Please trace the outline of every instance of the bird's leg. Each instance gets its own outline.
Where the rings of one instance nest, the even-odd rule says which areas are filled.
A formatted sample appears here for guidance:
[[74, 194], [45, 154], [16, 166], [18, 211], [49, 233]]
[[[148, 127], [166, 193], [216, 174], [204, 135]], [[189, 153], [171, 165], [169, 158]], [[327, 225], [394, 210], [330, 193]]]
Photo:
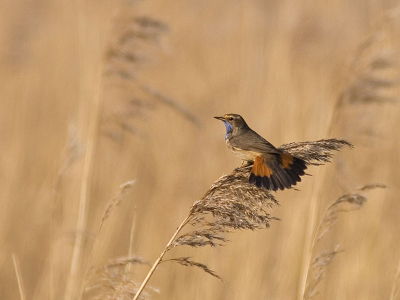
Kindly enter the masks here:
[[245, 168], [253, 164], [252, 163], [252, 162], [247, 161], [243, 160], [242, 159], [242, 163], [241, 167], [239, 167], [235, 169], [236, 171], [240, 169]]

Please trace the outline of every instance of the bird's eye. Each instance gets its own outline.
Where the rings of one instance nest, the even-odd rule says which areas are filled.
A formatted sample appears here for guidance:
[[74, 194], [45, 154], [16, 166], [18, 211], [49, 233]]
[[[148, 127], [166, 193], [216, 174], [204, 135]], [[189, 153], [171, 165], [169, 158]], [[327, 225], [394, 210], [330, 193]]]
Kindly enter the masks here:
[[233, 119], [233, 117], [229, 117], [229, 120], [232, 121]]

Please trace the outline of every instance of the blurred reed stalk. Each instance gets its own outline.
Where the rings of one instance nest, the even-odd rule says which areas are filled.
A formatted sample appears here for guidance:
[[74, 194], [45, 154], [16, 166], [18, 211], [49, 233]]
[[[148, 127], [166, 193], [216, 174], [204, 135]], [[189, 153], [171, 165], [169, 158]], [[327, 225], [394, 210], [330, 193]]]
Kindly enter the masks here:
[[[108, 205], [102, 217], [102, 219], [98, 229], [96, 235], [91, 251], [91, 253], [89, 257], [89, 267], [91, 264], [94, 256], [94, 252], [96, 249], [99, 241], [99, 237], [104, 224], [106, 220], [109, 216], [116, 206], [120, 205], [120, 204], [123, 199], [131, 190], [135, 182], [136, 181], [132, 180], [124, 183], [125, 184], [120, 185], [118, 193], [114, 196], [108, 204]], [[135, 220], [135, 218], [133, 218], [133, 223]], [[131, 249], [131, 244], [130, 247]]]
[[[129, 256], [133, 256], [133, 252], [134, 252], [133, 248], [134, 244], [133, 244], [136, 221], [136, 208], [135, 210], [132, 217], [132, 221], [130, 233], [129, 249], [128, 254]], [[130, 271], [130, 265], [127, 266], [127, 271]]]
[[[271, 220], [276, 220], [269, 213], [278, 202], [269, 191], [248, 183], [251, 169], [251, 165], [235, 169], [231, 174], [220, 177], [209, 189], [203, 197], [192, 205], [188, 215], [179, 226], [153, 265], [132, 299], [137, 300], [157, 268], [163, 262], [171, 261], [186, 266], [196, 267], [221, 280], [219, 276], [206, 265], [192, 260], [188, 257], [181, 257], [163, 260], [166, 253], [175, 247], [182, 246], [200, 247], [207, 246], [215, 247], [223, 245], [229, 241], [225, 236], [235, 230], [252, 230], [269, 228]], [[333, 155], [332, 151], [338, 151], [344, 146], [352, 146], [347, 141], [336, 139], [327, 139], [313, 142], [297, 142], [281, 145], [280, 149], [302, 159], [309, 165], [318, 166], [330, 161]], [[177, 235], [188, 225], [193, 227], [180, 236]]]
[[[87, 205], [90, 198], [90, 183], [92, 182], [93, 172], [93, 166], [95, 157], [95, 153], [100, 123], [101, 99], [102, 84], [106, 58], [100, 60], [96, 76], [95, 75], [96, 81], [93, 98], [90, 104], [90, 113], [87, 137], [81, 186], [78, 215], [75, 238], [70, 270], [68, 276], [64, 300], [71, 300], [75, 298], [76, 291], [81, 289], [83, 286], [82, 282], [79, 289], [77, 288], [78, 282], [78, 273], [82, 263], [82, 254], [84, 249], [83, 240], [83, 234], [86, 230], [87, 216]], [[111, 28], [109, 27], [105, 34], [107, 36]], [[81, 28], [80, 33], [83, 34], [85, 28]], [[112, 15], [115, 16], [116, 12]], [[115, 10], [117, 10], [117, 4]]]
[[[91, 251], [88, 261], [89, 261], [89, 268], [85, 275], [83, 287], [81, 292], [81, 296], [105, 284], [97, 282], [94, 284], [90, 284], [90, 276], [105, 270], [107, 274], [102, 279], [108, 275], [109, 270], [121, 267], [125, 268], [123, 274], [128, 273], [131, 264], [146, 264], [146, 262], [140, 258], [134, 256], [132, 252], [132, 245], [135, 217], [133, 216], [132, 226], [131, 228], [129, 250], [128, 256], [123, 258], [109, 261], [106, 265], [99, 267], [91, 267], [95, 251], [99, 242], [99, 236], [106, 221], [112, 212], [122, 201], [129, 193], [131, 191], [135, 181], [128, 181], [119, 186], [119, 190], [115, 196], [110, 200], [103, 214]], [[124, 291], [124, 282], [122, 280], [116, 282], [112, 281], [109, 285], [113, 286], [113, 289], [117, 291]]]
[[92, 177], [93, 165], [95, 154], [95, 147], [97, 140], [97, 135], [99, 127], [100, 97], [100, 86], [102, 70], [102, 67], [100, 67], [98, 78], [99, 83], [93, 99], [88, 134], [84, 162], [84, 167], [82, 177], [82, 181], [80, 193], [80, 197], [77, 224], [76, 228], [77, 232], [75, 236], [74, 248], [72, 258], [71, 265], [67, 281], [66, 292], [65, 299], [73, 299], [76, 286], [78, 272], [81, 265], [81, 258], [83, 250], [83, 232], [85, 232], [87, 215], [86, 209], [90, 196], [90, 190], [89, 188]]
[[52, 193], [52, 199], [51, 203], [52, 207], [51, 226], [51, 243], [52, 241], [50, 252], [49, 289], [50, 299], [54, 299], [54, 278], [56, 273], [55, 268], [55, 260], [56, 254], [54, 249], [56, 241], [58, 237], [60, 227], [60, 223], [63, 218], [60, 207], [60, 191], [63, 183], [64, 177], [73, 164], [80, 158], [84, 151], [83, 146], [78, 137], [77, 130], [74, 125], [70, 124], [68, 130], [67, 140], [64, 152], [61, 161], [61, 165], [57, 173], [54, 186]]
[[393, 283], [392, 289], [390, 297], [390, 300], [395, 300], [397, 297], [400, 291], [400, 262], [399, 262], [397, 270], [395, 277], [395, 279]]
[[[386, 188], [386, 186], [379, 184], [370, 184], [358, 188], [353, 192], [344, 194], [328, 206], [321, 220], [318, 225], [313, 238], [311, 249], [314, 250], [316, 245], [328, 232], [337, 222], [341, 213], [348, 212], [361, 209], [367, 201], [368, 199], [365, 193], [373, 189], [380, 188]], [[304, 297], [305, 300], [311, 300], [317, 293], [317, 286], [325, 276], [326, 270], [328, 266], [339, 252], [339, 245], [337, 244], [333, 250], [327, 251], [325, 250], [318, 254], [311, 260], [307, 270], [306, 285]]]
[[26, 299], [25, 295], [23, 282], [20, 268], [19, 261], [15, 253], [13, 253], [12, 256], [14, 268], [16, 275], [18, 286], [20, 297], [21, 300], [25, 300]]

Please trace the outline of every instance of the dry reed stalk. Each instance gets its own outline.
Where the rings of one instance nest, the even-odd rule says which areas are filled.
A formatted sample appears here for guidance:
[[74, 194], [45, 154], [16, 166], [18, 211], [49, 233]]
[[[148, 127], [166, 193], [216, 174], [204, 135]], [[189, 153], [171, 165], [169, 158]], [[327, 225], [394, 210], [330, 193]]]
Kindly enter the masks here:
[[[269, 228], [271, 220], [276, 220], [269, 213], [272, 207], [279, 203], [268, 190], [258, 188], [248, 182], [251, 166], [246, 166], [235, 169], [231, 174], [220, 177], [210, 188], [203, 197], [192, 205], [188, 215], [177, 229], [151, 268], [132, 300], [137, 300], [158, 266], [161, 262], [173, 261], [185, 266], [197, 267], [216, 278], [222, 279], [206, 265], [192, 260], [188, 256], [163, 260], [166, 253], [176, 247], [181, 246], [201, 247], [206, 246], [216, 247], [224, 244], [229, 241], [225, 238], [226, 234], [238, 229], [251, 230]], [[336, 139], [328, 139], [312, 142], [288, 143], [279, 148], [305, 160], [308, 165], [321, 165], [329, 161], [333, 156], [332, 152], [339, 150], [344, 146], [352, 146], [347, 141]], [[178, 234], [188, 225], [193, 226], [186, 233]]]
[[86, 229], [87, 215], [87, 207], [90, 196], [90, 185], [93, 175], [93, 167], [96, 147], [99, 129], [101, 105], [101, 100], [102, 82], [105, 66], [103, 58], [99, 64], [96, 76], [96, 86], [93, 97], [91, 101], [91, 105], [86, 145], [86, 149], [82, 177], [82, 182], [80, 191], [80, 195], [76, 233], [70, 269], [66, 285], [65, 300], [70, 300], [76, 297], [75, 296], [76, 290], [81, 290], [82, 284], [77, 289], [78, 279], [78, 273], [81, 266], [83, 247], [83, 233]]
[[315, 229], [316, 219], [318, 204], [318, 198], [317, 194], [322, 181], [318, 175], [317, 177], [317, 181], [314, 185], [311, 198], [309, 210], [309, 216], [307, 224], [302, 259], [302, 264], [298, 289], [299, 293], [298, 294], [298, 298], [299, 300], [303, 299], [305, 292], [307, 284], [308, 268], [311, 262], [311, 255], [312, 247], [311, 249], [312, 237]]
[[133, 299], [135, 300], [139, 299], [140, 296], [143, 291], [144, 288], [147, 284], [152, 275], [166, 253], [170, 248], [176, 237], [179, 233], [182, 228], [186, 225], [189, 220], [190, 215], [186, 218], [185, 218], [172, 237], [151, 268], [149, 272], [143, 281], [136, 293]]
[[[385, 188], [385, 186], [381, 184], [371, 184], [357, 188], [355, 192], [351, 193], [347, 193], [339, 197], [338, 199], [328, 206], [315, 232], [311, 246], [311, 256], [317, 244], [337, 222], [340, 213], [348, 212], [361, 209], [368, 199], [364, 193], [376, 188]], [[310, 263], [307, 269], [306, 286], [303, 297], [306, 300], [311, 299], [317, 294], [317, 286], [324, 277], [325, 275], [326, 269], [339, 251], [339, 245], [336, 245], [334, 249], [330, 251], [324, 251], [315, 256], [313, 259], [309, 258]]]
[[67, 281], [65, 300], [74, 299], [74, 291], [76, 287], [77, 280], [77, 276], [81, 263], [81, 258], [83, 250], [83, 235], [86, 225], [87, 214], [86, 209], [90, 196], [90, 191], [89, 186], [91, 182], [95, 148], [97, 140], [98, 126], [100, 107], [100, 88], [98, 88], [93, 100], [90, 120], [88, 137], [84, 162], [84, 166], [82, 178], [77, 225], [77, 232], [75, 237], [74, 248], [72, 257], [71, 266]]
[[89, 258], [89, 266], [90, 266], [93, 259], [94, 253], [94, 252], [97, 247], [98, 242], [100, 233], [106, 220], [114, 209], [115, 207], [119, 205], [124, 198], [131, 190], [135, 182], [136, 181], [132, 180], [124, 183], [120, 185], [119, 190], [115, 196], [110, 200], [104, 212], [98, 229], [96, 235]]
[[[106, 264], [91, 267], [86, 276], [84, 288], [82, 296], [88, 296], [86, 298], [93, 300], [100, 299], [132, 299], [138, 290], [139, 285], [134, 278], [135, 273], [131, 270], [131, 266], [136, 265], [150, 265], [147, 261], [133, 254], [133, 237], [135, 220], [133, 220], [130, 233], [131, 237], [129, 248], [129, 256], [109, 260]], [[114, 205], [110, 203], [105, 211], [104, 216], [108, 217], [111, 212], [108, 208], [114, 206]], [[146, 293], [142, 294], [141, 299], [145, 299], [148, 295]], [[153, 292], [158, 292], [158, 290], [151, 288]], [[116, 202], [115, 199], [110, 202]], [[94, 294], [94, 297], [89, 295]]]
[[[115, 208], [117, 206], [118, 206], [131, 190], [135, 182], [133, 179], [132, 181], [128, 181], [120, 185], [119, 190], [115, 196], [110, 200], [104, 212], [93, 244], [89, 258], [89, 262], [88, 266], [91, 266], [94, 255], [96, 249], [99, 241], [99, 236], [105, 222]], [[145, 262], [140, 259], [134, 259], [130, 249], [128, 258], [125, 261], [123, 265], [129, 265], [133, 263], [137, 264]], [[93, 270], [89, 269], [86, 274], [84, 280], [83, 289], [82, 293], [89, 290], [93, 288], [87, 288], [89, 277], [93, 272]], [[114, 266], [113, 262], [109, 262], [109, 266]]]
[[[133, 246], [134, 234], [136, 226], [136, 208], [135, 210], [132, 217], [132, 222], [131, 226], [130, 235], [129, 246], [128, 255], [131, 256], [133, 255]], [[130, 266], [129, 264], [126, 271], [130, 271]]]
[[23, 282], [20, 268], [19, 261], [15, 253], [12, 253], [12, 256], [14, 268], [16, 275], [20, 297], [21, 300], [25, 300], [26, 299], [25, 295]]
[[65, 148], [64, 153], [61, 160], [61, 166], [57, 173], [57, 175], [52, 193], [52, 199], [51, 203], [52, 207], [51, 232], [51, 239], [52, 243], [50, 251], [50, 275], [49, 273], [50, 298], [53, 299], [54, 297], [54, 276], [55, 272], [54, 269], [55, 262], [54, 243], [57, 238], [56, 232], [59, 228], [59, 224], [62, 219], [62, 214], [59, 210], [59, 196], [60, 191], [63, 181], [65, 175], [70, 167], [80, 158], [84, 151], [83, 146], [81, 142], [78, 137], [76, 127], [71, 124], [68, 129], [67, 142]]
[[397, 271], [395, 275], [395, 277], [392, 288], [390, 298], [390, 300], [395, 300], [397, 297], [400, 291], [400, 261], [397, 268]]

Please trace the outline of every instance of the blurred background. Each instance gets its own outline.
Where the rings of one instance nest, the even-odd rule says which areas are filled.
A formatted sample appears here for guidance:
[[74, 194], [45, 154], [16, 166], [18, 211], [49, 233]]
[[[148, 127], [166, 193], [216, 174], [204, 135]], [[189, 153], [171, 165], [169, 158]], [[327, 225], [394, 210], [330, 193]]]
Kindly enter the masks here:
[[[224, 144], [225, 127], [214, 116], [230, 113], [240, 113], [251, 127], [276, 146], [289, 142], [336, 137], [348, 139], [355, 146], [353, 150], [344, 149], [326, 166], [309, 168], [310, 176], [302, 180], [298, 191], [290, 190], [276, 193], [280, 205], [270, 213], [279, 219], [267, 230], [231, 233], [229, 245], [219, 248], [179, 249], [179, 255], [190, 256], [206, 264], [224, 279], [225, 284], [199, 270], [170, 263], [161, 264], [149, 284], [160, 292], [150, 292], [152, 299], [298, 299], [305, 266], [304, 254], [310, 242], [309, 235], [329, 205], [342, 194], [364, 184], [379, 183], [387, 185], [388, 189], [371, 191], [364, 209], [341, 215], [338, 223], [313, 253], [332, 250], [339, 243], [341, 251], [327, 268], [314, 299], [395, 299], [396, 275], [400, 259], [399, 210], [400, 128], [399, 88], [400, 2], [392, 0], [314, 1], [167, 1], [163, 0], [97, 1], [6, 0], [1, 2], [0, 17], [0, 125], [0, 299], [79, 299], [87, 268], [134, 253], [151, 262], [155, 260], [194, 202], [202, 197], [214, 180], [242, 164]], [[102, 223], [103, 212], [122, 184], [129, 180], [136, 180], [132, 190]], [[150, 267], [133, 265], [136, 281], [141, 282]], [[82, 298], [105, 299], [98, 292]]]

